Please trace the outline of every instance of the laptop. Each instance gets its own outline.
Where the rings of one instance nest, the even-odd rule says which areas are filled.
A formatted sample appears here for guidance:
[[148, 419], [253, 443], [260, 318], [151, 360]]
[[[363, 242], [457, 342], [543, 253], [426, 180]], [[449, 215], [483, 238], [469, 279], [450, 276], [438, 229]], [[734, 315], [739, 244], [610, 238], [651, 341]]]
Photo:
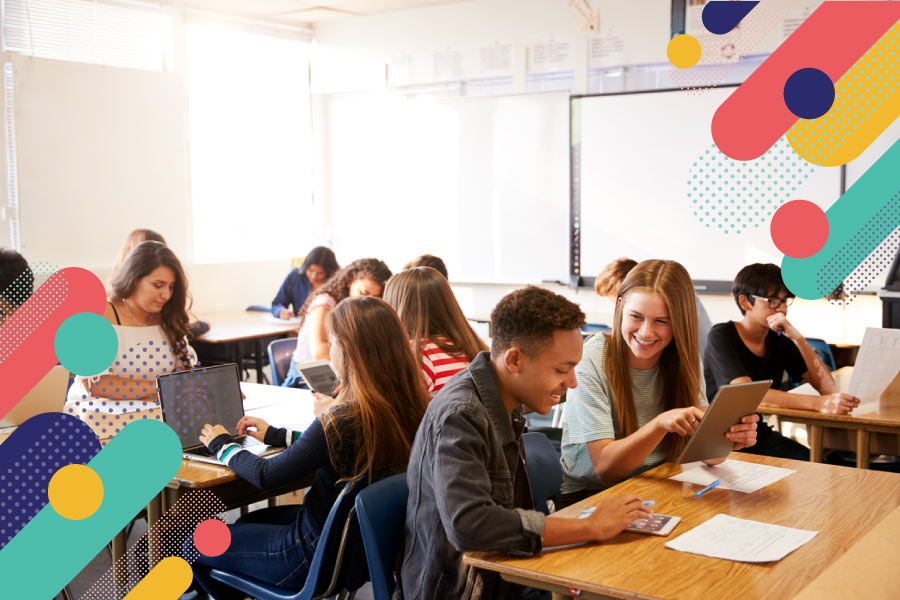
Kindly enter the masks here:
[[181, 442], [184, 459], [213, 464], [221, 464], [198, 439], [205, 424], [219, 424], [225, 427], [241, 447], [261, 457], [267, 457], [278, 453], [281, 449], [267, 446], [252, 436], [236, 436], [236, 425], [244, 413], [238, 366], [233, 363], [194, 369], [162, 375], [157, 378], [158, 396], [163, 420], [175, 431]]
[[0, 429], [17, 427], [32, 417], [43, 413], [62, 412], [65, 404], [68, 385], [69, 373], [64, 367], [57, 364], [0, 420]]

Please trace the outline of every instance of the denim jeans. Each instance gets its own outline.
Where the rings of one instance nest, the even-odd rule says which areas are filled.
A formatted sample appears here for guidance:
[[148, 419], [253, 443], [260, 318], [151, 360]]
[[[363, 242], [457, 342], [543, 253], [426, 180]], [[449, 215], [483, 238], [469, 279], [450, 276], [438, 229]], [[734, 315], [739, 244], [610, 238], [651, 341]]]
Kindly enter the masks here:
[[292, 358], [290, 364], [289, 369], [285, 376], [284, 380], [281, 385], [283, 387], [289, 387], [303, 389], [309, 389], [296, 367], [297, 363]]
[[[242, 574], [267, 583], [290, 590], [300, 590], [305, 583], [319, 534], [313, 531], [300, 532], [304, 520], [300, 519], [301, 506], [280, 506], [255, 511], [241, 518], [229, 528], [231, 532], [231, 544], [226, 552], [216, 557], [200, 556], [192, 565], [196, 582], [215, 600], [243, 600], [246, 595], [212, 579], [209, 573], [214, 568]], [[186, 541], [186, 548], [193, 548], [193, 537]]]

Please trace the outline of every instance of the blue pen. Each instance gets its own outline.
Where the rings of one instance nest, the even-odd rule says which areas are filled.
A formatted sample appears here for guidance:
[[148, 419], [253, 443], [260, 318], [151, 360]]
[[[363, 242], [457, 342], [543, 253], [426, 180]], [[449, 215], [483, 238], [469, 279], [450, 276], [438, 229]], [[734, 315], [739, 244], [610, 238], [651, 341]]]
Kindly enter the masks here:
[[654, 501], [650, 500], [652, 501], [644, 501], [641, 503], [645, 506], [650, 507], [655, 506], [655, 501]]
[[717, 487], [721, 484], [721, 479], [717, 479], [717, 480], [713, 482], [699, 491], [695, 492], [694, 497], [698, 497], [703, 494]]

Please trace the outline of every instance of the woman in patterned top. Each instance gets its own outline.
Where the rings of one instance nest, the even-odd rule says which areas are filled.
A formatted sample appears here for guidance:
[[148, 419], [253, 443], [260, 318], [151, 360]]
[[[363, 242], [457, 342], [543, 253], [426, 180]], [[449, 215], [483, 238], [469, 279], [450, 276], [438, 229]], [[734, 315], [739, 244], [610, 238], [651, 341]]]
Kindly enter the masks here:
[[453, 375], [466, 368], [479, 352], [488, 350], [487, 346], [476, 334], [463, 314], [446, 278], [431, 267], [418, 267], [401, 272], [390, 279], [385, 289], [385, 300], [397, 311], [414, 347], [415, 354], [421, 365], [431, 398], [435, 395]]

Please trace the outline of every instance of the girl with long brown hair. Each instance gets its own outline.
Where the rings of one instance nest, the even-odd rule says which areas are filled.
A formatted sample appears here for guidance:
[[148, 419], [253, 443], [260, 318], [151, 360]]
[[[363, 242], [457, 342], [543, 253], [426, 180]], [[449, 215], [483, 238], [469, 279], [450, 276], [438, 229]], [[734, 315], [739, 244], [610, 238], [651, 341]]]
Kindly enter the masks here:
[[[564, 504], [678, 456], [687, 437], [693, 433], [704, 413], [707, 402], [699, 348], [697, 316], [692, 282], [685, 268], [675, 261], [650, 260], [640, 263], [629, 272], [618, 291], [612, 333], [594, 336], [585, 346], [582, 359], [576, 369], [578, 387], [568, 393], [562, 451]], [[739, 449], [755, 443], [757, 415], [747, 415], [725, 435]]]
[[458, 304], [446, 278], [431, 267], [416, 267], [392, 276], [385, 287], [384, 298], [397, 312], [413, 345], [416, 358], [420, 362], [428, 387], [429, 396], [433, 397], [453, 375], [466, 368], [479, 352], [489, 350], [473, 330]]
[[308, 565], [329, 510], [340, 490], [340, 482], [360, 478], [371, 481], [391, 472], [405, 470], [414, 437], [428, 401], [422, 378], [402, 325], [393, 309], [379, 298], [361, 297], [344, 299], [328, 317], [332, 361], [343, 382], [335, 404], [302, 433], [272, 427], [262, 419], [246, 416], [237, 423], [237, 433], [251, 435], [271, 445], [288, 446], [284, 452], [264, 460], [238, 446], [222, 426], [205, 425], [200, 439], [227, 466], [259, 488], [276, 488], [315, 472], [315, 479], [301, 506], [276, 507], [257, 511], [231, 525], [231, 545], [225, 553], [215, 558], [201, 556], [193, 567], [198, 582], [215, 598], [243, 598], [209, 577], [209, 569], [216, 568], [250, 574], [255, 578], [293, 591], [301, 588], [306, 578]]
[[180, 262], [171, 249], [161, 242], [145, 241], [134, 247], [119, 266], [111, 283], [112, 288], [104, 317], [114, 326], [118, 341], [117, 357], [105, 372], [93, 377], [76, 377], [67, 397], [67, 410], [87, 421], [101, 437], [107, 437], [129, 421], [142, 417], [139, 411], [151, 411], [150, 416], [159, 419], [156, 389], [156, 376], [190, 368], [196, 358], [188, 343], [190, 297], [187, 280]]

